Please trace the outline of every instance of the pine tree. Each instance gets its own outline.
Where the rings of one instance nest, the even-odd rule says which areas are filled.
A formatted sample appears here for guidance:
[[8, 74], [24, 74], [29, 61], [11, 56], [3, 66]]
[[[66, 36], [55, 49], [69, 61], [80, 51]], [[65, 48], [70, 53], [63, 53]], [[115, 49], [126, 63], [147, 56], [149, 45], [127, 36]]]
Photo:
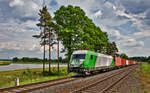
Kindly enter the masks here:
[[39, 23], [37, 25], [39, 28], [40, 26], [41, 32], [39, 35], [33, 35], [33, 37], [40, 38], [41, 38], [41, 42], [40, 43], [42, 47], [43, 45], [43, 71], [45, 71], [45, 52], [46, 54], [45, 46], [48, 45], [49, 45], [49, 71], [50, 73], [51, 59], [51, 42], [54, 40], [50, 38], [53, 37], [54, 37], [51, 27], [50, 27], [53, 21], [51, 16], [48, 11], [46, 6], [44, 6], [39, 12], [40, 20], [39, 18]]

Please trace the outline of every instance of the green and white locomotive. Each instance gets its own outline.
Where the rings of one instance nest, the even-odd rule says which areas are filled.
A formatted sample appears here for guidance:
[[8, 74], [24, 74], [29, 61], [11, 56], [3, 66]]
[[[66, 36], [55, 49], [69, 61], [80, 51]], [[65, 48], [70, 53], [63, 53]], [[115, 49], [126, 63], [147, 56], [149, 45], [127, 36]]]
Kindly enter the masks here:
[[78, 51], [74, 51], [71, 57], [70, 62], [69, 71], [72, 72], [83, 73], [81, 74], [85, 73], [83, 74], [88, 73], [92, 73], [96, 71], [99, 71], [105, 69], [111, 69], [111, 66], [112, 68], [115, 64], [112, 56], [105, 55], [103, 54], [90, 51], [86, 50], [76, 50]]

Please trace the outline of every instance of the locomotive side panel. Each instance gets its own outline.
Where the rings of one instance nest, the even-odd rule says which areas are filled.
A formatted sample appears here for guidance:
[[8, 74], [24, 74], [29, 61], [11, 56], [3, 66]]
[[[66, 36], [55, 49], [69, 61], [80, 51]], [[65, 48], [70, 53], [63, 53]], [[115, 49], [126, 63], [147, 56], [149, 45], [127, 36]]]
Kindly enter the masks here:
[[110, 56], [108, 56], [98, 53], [97, 60], [96, 59], [95, 67], [102, 67], [111, 66], [112, 62], [112, 57]]

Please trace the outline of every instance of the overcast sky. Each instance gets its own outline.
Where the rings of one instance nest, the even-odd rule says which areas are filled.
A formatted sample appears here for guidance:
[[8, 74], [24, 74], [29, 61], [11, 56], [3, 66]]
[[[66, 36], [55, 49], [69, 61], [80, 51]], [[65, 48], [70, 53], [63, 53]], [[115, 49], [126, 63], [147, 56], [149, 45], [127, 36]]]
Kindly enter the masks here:
[[[125, 53], [129, 56], [150, 56], [150, 4], [150, 0], [46, 0], [45, 4], [46, 4], [51, 15], [54, 16], [53, 12], [55, 12], [61, 5], [65, 5], [66, 6], [70, 4], [70, 5], [79, 6], [83, 9], [88, 17], [93, 20], [94, 23], [102, 29], [102, 31], [106, 31], [108, 33], [110, 41], [115, 41], [117, 44], [118, 48], [120, 52]], [[39, 29], [36, 25], [37, 22], [38, 24], [38, 17], [39, 19], [38, 13], [42, 6], [42, 0], [0, 0], [0, 58], [11, 58], [16, 56], [19, 57], [27, 56], [30, 57], [42, 57], [42, 49], [39, 44], [39, 40], [32, 38], [32, 35], [37, 34], [39, 33]], [[56, 50], [54, 47], [53, 52], [53, 58], [54, 58], [56, 54]]]

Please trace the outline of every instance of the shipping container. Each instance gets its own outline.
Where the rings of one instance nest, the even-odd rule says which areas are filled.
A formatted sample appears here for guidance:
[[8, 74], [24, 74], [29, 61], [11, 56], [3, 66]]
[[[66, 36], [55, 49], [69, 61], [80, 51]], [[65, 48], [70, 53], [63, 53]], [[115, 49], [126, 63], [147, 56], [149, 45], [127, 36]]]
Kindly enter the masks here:
[[115, 66], [121, 66], [122, 65], [121, 60], [121, 58], [119, 57], [115, 57]]
[[122, 58], [121, 57], [121, 62], [122, 66], [126, 65], [126, 59]]
[[128, 60], [130, 66], [132, 64], [131, 60]]
[[129, 65], [129, 61], [127, 59], [126, 61], [126, 65]]
[[131, 61], [131, 64], [134, 64], [134, 61]]
[[135, 61], [133, 61], [133, 64], [135, 64]]

